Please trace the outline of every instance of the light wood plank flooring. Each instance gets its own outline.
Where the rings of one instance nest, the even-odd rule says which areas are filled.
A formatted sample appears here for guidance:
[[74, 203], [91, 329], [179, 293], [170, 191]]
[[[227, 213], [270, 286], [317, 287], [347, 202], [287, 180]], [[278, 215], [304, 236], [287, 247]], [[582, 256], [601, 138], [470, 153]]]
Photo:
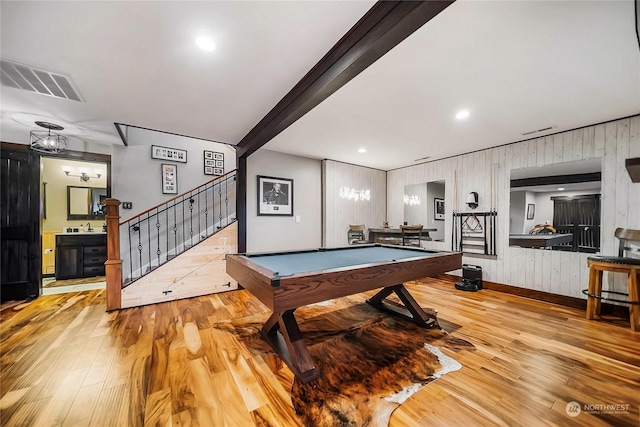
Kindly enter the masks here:
[[[211, 327], [212, 322], [264, 312], [266, 308], [246, 291], [237, 291], [105, 313], [105, 290], [88, 291], [42, 297], [30, 303], [7, 308], [1, 312], [0, 424], [4, 426], [279, 426], [299, 425], [289, 400], [290, 371], [273, 357], [253, 356], [232, 337]], [[391, 426], [457, 425], [470, 426], [601, 425], [640, 426], [640, 333], [633, 333], [625, 322], [584, 320], [584, 312], [487, 290], [476, 293], [457, 292], [449, 280], [432, 279], [406, 285], [422, 306], [438, 308], [440, 319], [459, 325], [453, 334], [474, 344], [476, 351], [446, 352], [463, 364], [463, 369], [446, 375], [417, 392], [392, 415]], [[590, 405], [575, 418], [566, 414], [567, 403], [574, 401]], [[352, 296], [353, 302], [365, 299], [368, 294]]]

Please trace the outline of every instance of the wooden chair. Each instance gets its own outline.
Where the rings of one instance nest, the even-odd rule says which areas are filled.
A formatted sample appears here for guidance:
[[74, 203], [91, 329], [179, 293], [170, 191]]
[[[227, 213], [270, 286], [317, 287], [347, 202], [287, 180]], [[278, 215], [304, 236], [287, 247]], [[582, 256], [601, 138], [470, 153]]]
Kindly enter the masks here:
[[401, 225], [400, 227], [402, 234], [402, 246], [414, 246], [421, 247], [421, 240], [423, 225]]
[[[586, 258], [589, 268], [589, 282], [588, 289], [581, 291], [588, 296], [586, 318], [592, 320], [600, 311], [600, 304], [602, 300], [607, 300], [629, 304], [630, 316], [630, 326], [633, 331], [640, 331], [640, 254], [634, 254], [640, 251], [640, 230], [617, 228], [614, 235], [620, 240], [618, 256], [595, 256]], [[604, 271], [626, 273], [627, 277], [628, 293], [602, 290], [602, 277]], [[628, 296], [627, 300], [616, 299], [602, 296], [602, 293], [624, 295]]]
[[359, 225], [349, 225], [349, 229], [347, 234], [348, 238], [348, 244], [351, 245], [362, 244], [366, 244], [371, 243], [366, 239], [364, 231], [365, 227], [364, 223]]

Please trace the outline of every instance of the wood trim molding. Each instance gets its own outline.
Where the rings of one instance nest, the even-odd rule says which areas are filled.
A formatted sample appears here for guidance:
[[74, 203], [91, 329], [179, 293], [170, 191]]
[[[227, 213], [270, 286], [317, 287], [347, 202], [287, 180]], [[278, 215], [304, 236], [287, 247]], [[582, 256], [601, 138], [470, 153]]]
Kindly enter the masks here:
[[[535, 290], [517, 287], [483, 280], [483, 289], [487, 289], [499, 292], [511, 294], [532, 299], [569, 307], [584, 310], [586, 315], [587, 300], [568, 296], [561, 295]], [[629, 311], [627, 306], [614, 305], [603, 302], [601, 305], [601, 314], [615, 316], [629, 320]], [[441, 276], [445, 276], [447, 280], [461, 281], [462, 277], [455, 275], [445, 274]]]

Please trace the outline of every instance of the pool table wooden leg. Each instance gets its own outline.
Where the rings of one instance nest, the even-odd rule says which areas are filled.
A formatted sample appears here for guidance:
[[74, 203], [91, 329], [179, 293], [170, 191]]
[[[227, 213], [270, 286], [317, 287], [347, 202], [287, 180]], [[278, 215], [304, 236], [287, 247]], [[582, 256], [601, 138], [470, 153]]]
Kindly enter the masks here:
[[[403, 284], [396, 285], [384, 288], [371, 298], [365, 302], [381, 310], [396, 314], [406, 318], [419, 325], [429, 327], [440, 327], [437, 321], [435, 312], [430, 313], [425, 312], [404, 286]], [[395, 293], [403, 303], [404, 307], [390, 304], [384, 301], [391, 293]]]
[[305, 384], [319, 377], [320, 373], [316, 367], [306, 347], [303, 337], [293, 313], [295, 309], [280, 313], [275, 311], [261, 329], [261, 335], [272, 347], [283, 360], [301, 382]]

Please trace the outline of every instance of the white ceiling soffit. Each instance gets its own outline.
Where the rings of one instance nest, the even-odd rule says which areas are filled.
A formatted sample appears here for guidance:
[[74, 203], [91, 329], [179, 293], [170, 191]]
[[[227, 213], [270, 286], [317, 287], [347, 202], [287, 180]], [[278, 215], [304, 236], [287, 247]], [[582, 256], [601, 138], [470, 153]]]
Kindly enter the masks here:
[[82, 101], [76, 90], [73, 87], [69, 78], [65, 76], [14, 62], [4, 59], [0, 59], [1, 78], [0, 81], [3, 86], [34, 92], [44, 95], [77, 101]]

